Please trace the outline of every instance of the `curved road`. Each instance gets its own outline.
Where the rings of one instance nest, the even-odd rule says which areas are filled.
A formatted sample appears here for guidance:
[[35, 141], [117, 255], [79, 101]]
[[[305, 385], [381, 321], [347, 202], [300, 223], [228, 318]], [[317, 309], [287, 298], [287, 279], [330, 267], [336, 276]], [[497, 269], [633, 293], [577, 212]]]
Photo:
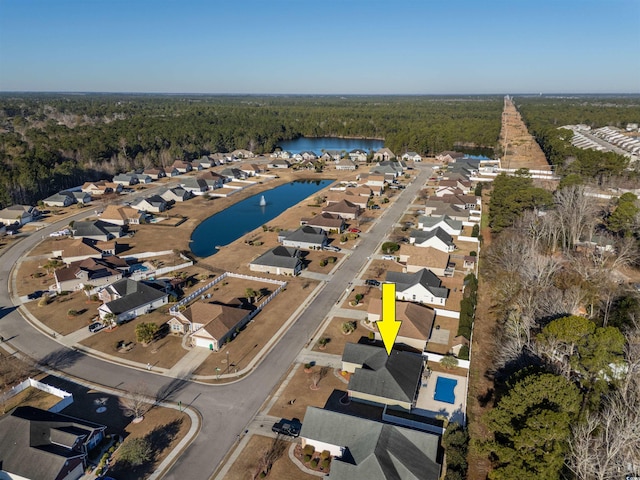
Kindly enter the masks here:
[[[316, 297], [251, 374], [234, 383], [216, 386], [176, 379], [107, 362], [66, 348], [31, 326], [13, 306], [16, 299], [10, 297], [8, 285], [12, 268], [20, 258], [40, 241], [40, 237], [62, 228], [70, 219], [59, 222], [17, 242], [3, 254], [0, 266], [0, 308], [0, 334], [16, 349], [37, 360], [48, 358], [53, 367], [75, 377], [116, 389], [144, 381], [148, 388], [167, 400], [179, 401], [200, 411], [203, 419], [201, 431], [194, 441], [179, 458], [164, 479], [209, 479], [278, 383], [339, 298], [378, 247], [388, 232], [400, 218], [432, 171], [425, 165], [418, 169], [418, 176], [389, 206], [369, 232], [362, 236], [358, 247], [343, 261], [342, 265]], [[71, 218], [77, 219], [90, 214], [83, 212]]]

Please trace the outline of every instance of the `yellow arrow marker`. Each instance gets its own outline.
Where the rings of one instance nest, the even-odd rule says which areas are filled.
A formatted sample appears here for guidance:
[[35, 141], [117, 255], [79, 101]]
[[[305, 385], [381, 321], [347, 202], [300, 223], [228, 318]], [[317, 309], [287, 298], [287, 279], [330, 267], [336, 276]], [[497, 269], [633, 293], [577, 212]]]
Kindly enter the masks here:
[[396, 297], [395, 292], [396, 288], [395, 283], [384, 283], [382, 286], [382, 319], [376, 322], [385, 347], [388, 355], [390, 355], [395, 341], [402, 323], [401, 321], [396, 321], [396, 310], [395, 305]]

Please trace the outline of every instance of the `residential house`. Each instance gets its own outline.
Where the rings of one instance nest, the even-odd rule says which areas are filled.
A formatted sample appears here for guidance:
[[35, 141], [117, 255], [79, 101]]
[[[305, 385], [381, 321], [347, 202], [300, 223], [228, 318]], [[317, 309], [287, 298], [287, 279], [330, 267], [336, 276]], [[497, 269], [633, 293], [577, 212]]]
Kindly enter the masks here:
[[396, 158], [395, 154], [388, 148], [384, 147], [375, 152], [373, 156], [373, 160], [377, 162], [384, 161], [388, 161], [393, 159]]
[[219, 173], [211, 171], [207, 171], [202, 173], [197, 176], [197, 178], [204, 180], [207, 184], [209, 190], [213, 190], [218, 188], [222, 188], [222, 187], [227, 180], [225, 176], [219, 174]]
[[[88, 193], [92, 196], [98, 196], [110, 193], [113, 193], [112, 187], [108, 185], [113, 182], [108, 182], [104, 180], [94, 182], [85, 182], [81, 188], [82, 192]], [[120, 186], [120, 189], [122, 189], [122, 185], [116, 184]]]
[[181, 174], [187, 173], [191, 171], [192, 171], [192, 166], [190, 162], [181, 160], [175, 160], [171, 167], [173, 167]]
[[359, 149], [355, 149], [351, 151], [348, 154], [349, 159], [353, 162], [366, 162], [367, 160], [368, 152]]
[[318, 159], [318, 156], [312, 151], [304, 151], [300, 153], [302, 160], [306, 161], [310, 161], [312, 162]]
[[34, 220], [41, 215], [40, 211], [34, 206], [17, 204], [16, 205], [12, 205], [0, 210], [0, 222], [8, 226], [13, 225], [17, 225], [21, 226]]
[[328, 242], [327, 233], [322, 229], [309, 226], [303, 226], [292, 232], [283, 231], [279, 233], [278, 240], [283, 246], [300, 248], [314, 250], [319, 250], [326, 246]]
[[365, 180], [365, 184], [370, 187], [375, 195], [380, 195], [384, 187], [387, 182], [384, 175], [373, 174], [369, 174]]
[[76, 480], [82, 478], [88, 465], [88, 455], [101, 441], [104, 437], [106, 426], [80, 419], [30, 406], [19, 406], [0, 419], [0, 479], [58, 480]]
[[481, 207], [481, 198], [474, 195], [446, 195], [438, 199], [441, 201], [459, 209], [466, 210], [479, 210]]
[[438, 186], [435, 191], [435, 197], [440, 198], [449, 195], [460, 195], [464, 194], [464, 192], [458, 188], [449, 186]]
[[346, 225], [344, 219], [338, 215], [324, 212], [312, 217], [301, 218], [300, 225], [308, 225], [312, 227], [319, 228], [329, 233], [335, 232], [338, 233], [342, 233]]
[[52, 256], [56, 258], [60, 258], [65, 264], [69, 264], [91, 258], [95, 259], [99, 259], [103, 257], [104, 253], [96, 244], [94, 241], [83, 238], [77, 239], [65, 238], [56, 241], [52, 251]]
[[218, 351], [221, 346], [235, 337], [240, 328], [244, 327], [250, 319], [251, 311], [226, 305], [199, 301], [192, 304], [183, 311], [179, 312], [175, 315], [177, 322], [173, 319], [169, 323], [170, 329], [175, 332], [180, 332], [180, 327], [190, 335], [192, 346], [206, 348], [213, 351]]
[[357, 166], [354, 162], [354, 161], [348, 158], [344, 158], [339, 161], [335, 165], [336, 170], [352, 171], [356, 171]]
[[[396, 321], [402, 321], [398, 334], [394, 343], [408, 346], [420, 352], [424, 351], [431, 334], [436, 314], [433, 309], [423, 305], [409, 302], [403, 302], [395, 301]], [[369, 303], [367, 313], [367, 320], [371, 322], [376, 322], [382, 319], [382, 300], [378, 297], [372, 297]], [[380, 335], [376, 328], [375, 337], [377, 340], [381, 340]]]
[[424, 268], [427, 268], [438, 276], [453, 276], [455, 264], [450, 265], [450, 253], [431, 247], [423, 247], [412, 245], [403, 245], [398, 253], [400, 263], [405, 263], [405, 269], [406, 273], [414, 273]]
[[421, 384], [421, 378], [425, 361], [421, 354], [402, 351], [394, 349], [389, 356], [384, 348], [366, 344], [347, 343], [344, 348], [342, 359], [342, 370], [352, 374], [347, 387], [349, 398], [353, 401], [409, 412], [415, 404]]
[[115, 256], [110, 256], [105, 258], [88, 258], [84, 260], [73, 262], [62, 268], [55, 271], [54, 274], [56, 290], [59, 293], [63, 291], [73, 291], [82, 289], [86, 285], [90, 285], [96, 287], [107, 285], [123, 278], [124, 273], [128, 272], [129, 268], [128, 264], [123, 260]]
[[255, 157], [254, 153], [248, 150], [244, 149], [237, 149], [230, 153], [236, 158], [239, 159], [246, 159]]
[[227, 163], [227, 158], [226, 154], [218, 152], [217, 153], [211, 154], [209, 156], [215, 166], [218, 166]]
[[472, 162], [472, 159], [467, 159], [464, 161], [458, 162], [449, 165], [445, 173], [445, 177], [451, 179], [453, 175], [459, 175], [463, 177], [468, 180], [472, 177], [478, 175], [479, 171], [480, 161]]
[[119, 184], [125, 186], [130, 186], [134, 185], [138, 183], [138, 179], [135, 174], [131, 173], [122, 173], [113, 177], [113, 183]]
[[281, 246], [276, 246], [253, 260], [249, 265], [251, 271], [281, 275], [297, 276], [301, 271], [303, 266], [300, 252], [297, 248]]
[[434, 273], [424, 268], [414, 273], [405, 273], [388, 271], [386, 275], [386, 282], [396, 283], [396, 299], [401, 300], [443, 306], [445, 305], [449, 292], [447, 288], [441, 286], [441, 281]]
[[169, 178], [174, 177], [180, 175], [180, 173], [178, 169], [172, 165], [172, 166], [163, 167], [164, 175]]
[[153, 180], [157, 180], [165, 177], [166, 175], [164, 169], [160, 167], [152, 167], [144, 170], [143, 173], [144, 174], [148, 176]]
[[248, 174], [242, 170], [237, 168], [224, 168], [218, 173], [225, 178], [229, 181], [238, 180], [245, 180], [248, 176]]
[[431, 231], [417, 230], [412, 230], [409, 239], [410, 244], [420, 247], [432, 247], [445, 252], [453, 252], [456, 247], [451, 236], [445, 230], [440, 227], [437, 227]]
[[445, 215], [454, 220], [461, 221], [469, 221], [470, 211], [465, 210], [454, 206], [450, 203], [436, 199], [431, 198], [426, 201], [424, 205], [425, 209], [425, 215], [430, 216], [441, 216]]
[[140, 281], [136, 281], [129, 279], [123, 279], [109, 285], [99, 292], [99, 297], [104, 303], [97, 309], [101, 319], [104, 319], [109, 313], [115, 315], [117, 323], [125, 322], [156, 309], [168, 303], [168, 294], [164, 291], [159, 290]]
[[246, 163], [241, 165], [240, 165], [239, 169], [245, 173], [248, 177], [252, 177], [258, 175], [263, 172], [263, 169], [257, 164], [250, 164]]
[[463, 221], [455, 220], [445, 215], [441, 216], [428, 216], [422, 215], [418, 217], [418, 228], [424, 231], [431, 231], [437, 228], [441, 228], [451, 236], [459, 236], [463, 229]]
[[370, 174], [379, 175], [383, 175], [387, 180], [391, 181], [401, 175], [404, 171], [404, 167], [400, 162], [394, 161], [384, 161], [380, 162], [370, 170]]
[[137, 209], [141, 211], [155, 213], [159, 213], [165, 211], [167, 208], [167, 202], [159, 195], [152, 195], [152, 196], [144, 198], [140, 200], [132, 206]]
[[201, 178], [191, 176], [185, 178], [180, 184], [183, 190], [191, 194], [196, 196], [203, 195], [210, 190], [209, 186], [205, 180]]
[[415, 152], [406, 152], [406, 153], [402, 155], [402, 159], [406, 161], [422, 162], [422, 156], [419, 154]]
[[199, 159], [192, 162], [192, 166], [194, 166], [198, 165], [200, 170], [205, 169], [212, 168], [215, 164], [209, 156], [203, 155]]
[[[365, 185], [361, 185], [363, 186], [358, 186], [345, 188], [344, 193], [347, 195], [355, 195], [364, 197], [368, 200], [373, 194], [371, 188]], [[355, 201], [351, 203], [356, 203]]]
[[342, 151], [338, 150], [325, 150], [325, 151], [321, 157], [321, 160], [338, 162], [342, 157], [343, 159]]
[[[336, 191], [329, 192], [326, 198], [326, 204], [329, 205], [347, 201], [354, 205], [358, 206], [362, 209], [366, 208], [370, 197], [368, 196], [359, 195], [355, 188], [348, 188], [343, 191]], [[372, 190], [368, 189], [369, 193]]]
[[[471, 181], [463, 178], [451, 178], [447, 179], [441, 179], [439, 183], [439, 188], [448, 187], [459, 190], [463, 194], [467, 194], [471, 191], [472, 185]], [[460, 194], [456, 190], [455, 194]]]
[[153, 180], [151, 176], [147, 174], [143, 173], [135, 173], [134, 175], [137, 180], [138, 180], [137, 184], [148, 184], [152, 183]]
[[108, 205], [104, 210], [100, 216], [102, 221], [117, 225], [126, 225], [139, 224], [144, 217], [144, 214], [137, 209], [129, 206], [112, 205]]
[[43, 202], [46, 206], [55, 207], [66, 207], [71, 205], [75, 203], [75, 198], [71, 195], [61, 192], [59, 192], [43, 200]]
[[268, 168], [284, 168], [282, 169], [290, 168], [291, 164], [286, 159], [282, 158], [278, 158], [276, 159], [270, 160], [268, 164]]
[[287, 159], [291, 158], [292, 156], [290, 152], [281, 150], [275, 150], [270, 156], [270, 158], [274, 158]]
[[123, 226], [100, 220], [87, 221], [76, 221], [71, 229], [74, 238], [85, 238], [98, 241], [108, 241], [114, 238], [118, 238], [123, 236]]
[[166, 202], [170, 204], [178, 202], [178, 203], [183, 202], [187, 200], [192, 196], [190, 192], [184, 188], [178, 187], [167, 189], [159, 193], [159, 194]]
[[436, 155], [436, 160], [445, 163], [455, 163], [456, 161], [465, 157], [463, 153], [452, 151], [444, 151]]
[[80, 204], [85, 205], [91, 202], [92, 198], [90, 194], [86, 192], [79, 191], [75, 191], [73, 192], [69, 192], [73, 197], [74, 198], [76, 203]]
[[436, 480], [440, 478], [441, 466], [439, 462], [439, 436], [434, 434], [322, 409], [314, 407], [307, 407], [300, 434], [302, 446], [311, 445], [317, 452], [328, 451], [333, 455], [329, 480]]
[[[345, 219], [353, 220], [358, 219], [361, 213], [361, 208], [357, 205], [347, 200], [342, 200], [336, 203], [331, 203], [326, 206], [322, 209], [322, 213], [328, 213], [333, 215], [337, 215]], [[354, 197], [357, 198], [363, 198], [361, 197]]]

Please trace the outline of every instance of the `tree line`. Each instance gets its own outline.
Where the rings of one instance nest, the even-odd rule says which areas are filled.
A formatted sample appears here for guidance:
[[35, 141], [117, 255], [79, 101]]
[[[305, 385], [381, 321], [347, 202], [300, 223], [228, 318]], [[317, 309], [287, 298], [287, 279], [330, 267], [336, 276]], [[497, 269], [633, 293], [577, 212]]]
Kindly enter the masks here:
[[497, 97], [387, 97], [227, 96], [117, 95], [1, 94], [0, 102], [0, 207], [12, 203], [32, 203], [57, 191], [88, 180], [132, 169], [170, 165], [176, 158], [192, 160], [211, 153], [247, 149], [259, 154], [274, 151], [279, 142], [304, 136], [313, 137], [329, 136], [381, 138], [387, 147], [399, 154], [408, 151], [430, 154], [453, 148], [455, 144], [495, 147], [500, 127], [501, 98]]

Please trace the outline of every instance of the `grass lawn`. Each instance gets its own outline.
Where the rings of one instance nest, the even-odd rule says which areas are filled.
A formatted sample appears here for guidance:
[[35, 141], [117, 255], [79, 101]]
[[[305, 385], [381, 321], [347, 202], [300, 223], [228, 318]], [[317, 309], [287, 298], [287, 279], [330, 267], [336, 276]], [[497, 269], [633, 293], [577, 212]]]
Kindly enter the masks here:
[[328, 338], [329, 340], [323, 351], [317, 343], [313, 346], [313, 350], [329, 354], [342, 355], [346, 343], [357, 343], [362, 336], [368, 337], [368, 331], [362, 328], [359, 322], [357, 322], [355, 331], [348, 335], [345, 335], [342, 330], [343, 323], [348, 322], [355, 321], [354, 319], [339, 317], [333, 317], [330, 322], [322, 333], [319, 338]]
[[115, 462], [107, 474], [121, 480], [141, 480], [147, 478], [157, 467], [164, 458], [179, 442], [189, 430], [191, 422], [188, 414], [167, 408], [156, 407], [145, 414], [143, 421], [137, 424], [131, 423], [125, 428], [126, 438], [124, 444], [134, 438], [146, 438], [150, 442], [153, 452], [153, 460], [135, 467], [118, 460], [118, 452], [114, 454]]
[[[347, 383], [344, 382], [339, 378], [340, 374], [331, 369], [327, 370], [324, 377], [318, 381], [318, 390], [311, 389], [313, 375], [319, 373], [322, 367], [318, 366], [313, 366], [310, 373], [305, 373], [303, 365], [299, 364], [292, 367], [296, 371], [276, 402], [267, 414], [278, 417], [291, 418], [298, 418], [303, 421], [304, 415], [308, 406], [323, 407], [331, 394], [335, 389], [342, 390], [346, 390]], [[289, 404], [293, 400], [295, 400], [293, 404]]]
[[[33, 315], [50, 328], [62, 335], [67, 335], [82, 328], [86, 328], [97, 315], [97, 307], [101, 304], [89, 301], [88, 297], [81, 291], [77, 291], [69, 294], [56, 296], [50, 303], [44, 306], [38, 306], [39, 300], [35, 300], [24, 305]], [[74, 316], [68, 315], [69, 310], [75, 310], [78, 314]]]
[[[269, 447], [273, 439], [268, 437], [253, 435], [246, 446], [232, 466], [224, 478], [224, 480], [251, 480], [256, 471], [259, 458]], [[302, 471], [289, 459], [288, 454], [289, 445], [284, 453], [273, 465], [268, 478], [282, 480], [317, 480], [318, 477], [308, 474]]]

